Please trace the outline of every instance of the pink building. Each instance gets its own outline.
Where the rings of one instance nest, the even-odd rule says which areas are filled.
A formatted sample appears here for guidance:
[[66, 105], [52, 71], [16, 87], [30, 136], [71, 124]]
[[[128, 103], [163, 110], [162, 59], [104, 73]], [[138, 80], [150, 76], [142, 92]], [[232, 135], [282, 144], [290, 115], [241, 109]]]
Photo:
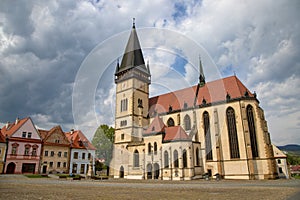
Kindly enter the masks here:
[[28, 117], [20, 120], [16, 119], [15, 123], [7, 123], [1, 130], [1, 134], [8, 139], [7, 154], [5, 166], [4, 173], [10, 174], [17, 173], [15, 174], [28, 173], [39, 173], [40, 158], [42, 146], [42, 141], [40, 135], [36, 129], [30, 117]]

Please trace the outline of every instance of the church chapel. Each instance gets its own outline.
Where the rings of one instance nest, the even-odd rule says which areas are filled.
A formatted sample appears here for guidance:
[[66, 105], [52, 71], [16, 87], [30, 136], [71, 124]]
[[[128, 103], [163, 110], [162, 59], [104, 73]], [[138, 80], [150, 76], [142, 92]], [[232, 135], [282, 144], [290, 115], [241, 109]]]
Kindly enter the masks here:
[[139, 179], [184, 180], [190, 180], [200, 178], [204, 175], [212, 177], [217, 175], [225, 179], [273, 179], [277, 177], [276, 165], [269, 133], [263, 110], [259, 105], [259, 101], [255, 93], [251, 93], [246, 87], [236, 76], [232, 76], [209, 82], [205, 81], [203, 67], [200, 60], [199, 66], [200, 70], [198, 85], [149, 98], [149, 87], [151, 83], [150, 65], [145, 62], [134, 22], [121, 63], [116, 65], [115, 78], [116, 90], [115, 133], [113, 156], [110, 173], [116, 178]]

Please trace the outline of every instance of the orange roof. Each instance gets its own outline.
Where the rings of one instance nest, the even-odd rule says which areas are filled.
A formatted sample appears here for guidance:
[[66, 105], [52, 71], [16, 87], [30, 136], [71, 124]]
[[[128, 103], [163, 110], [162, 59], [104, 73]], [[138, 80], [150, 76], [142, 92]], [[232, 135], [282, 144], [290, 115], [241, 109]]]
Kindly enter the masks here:
[[[6, 142], [6, 138], [0, 133], [0, 141], [1, 143], [5, 143]], [[1, 128], [0, 131], [1, 133]]]
[[[54, 142], [50, 142], [46, 140], [51, 136], [51, 135], [57, 131], [61, 133], [64, 137], [65, 141], [69, 142], [69, 139], [68, 139], [63, 131], [60, 126], [56, 126], [54, 127], [47, 131], [48, 130], [42, 130], [40, 129], [38, 130], [41, 136], [42, 140], [46, 143], [50, 144]], [[62, 144], [55, 143], [55, 145], [60, 145]]]
[[80, 130], [73, 130], [75, 131], [67, 132], [65, 134], [66, 136], [71, 143], [72, 147], [72, 148], [85, 149], [92, 150], [96, 150], [96, 149], [85, 136]]
[[[231, 99], [234, 99], [244, 97], [246, 92], [248, 93], [249, 97], [255, 97], [242, 83], [236, 76], [229, 77], [213, 81], [207, 83], [203, 86], [199, 88], [199, 91], [197, 100], [196, 105], [201, 105], [204, 98], [207, 104], [220, 102], [226, 101], [226, 95], [229, 94]], [[191, 108], [193, 105], [197, 87], [197, 85], [191, 87], [169, 93], [150, 98], [149, 101], [149, 112], [151, 117], [155, 113], [164, 113], [169, 111], [169, 107], [171, 106], [173, 110], [179, 110], [183, 109], [185, 104], [186, 104], [188, 108]]]
[[2, 135], [6, 137], [6, 136], [11, 137], [25, 122], [31, 118], [29, 117], [24, 118], [19, 120], [18, 121], [17, 125], [14, 121], [14, 123], [8, 123], [8, 125], [6, 128], [6, 124], [1, 130]]
[[172, 127], [166, 127], [165, 129], [165, 133], [164, 142], [172, 141], [185, 140], [189, 140], [189, 137], [188, 136], [181, 126], [174, 126]]
[[150, 125], [144, 132], [144, 134], [148, 134], [155, 133], [163, 132], [165, 127], [166, 127], [166, 126], [162, 120], [162, 119], [157, 116], [156, 116]]

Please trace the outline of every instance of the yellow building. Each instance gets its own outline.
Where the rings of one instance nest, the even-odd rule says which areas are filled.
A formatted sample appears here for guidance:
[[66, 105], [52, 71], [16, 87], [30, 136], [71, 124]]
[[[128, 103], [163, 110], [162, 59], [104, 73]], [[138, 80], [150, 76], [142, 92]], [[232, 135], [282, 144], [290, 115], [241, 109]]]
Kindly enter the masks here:
[[52, 129], [48, 131], [44, 130], [39, 130], [43, 140], [43, 144], [41, 160], [41, 165], [40, 172], [43, 173], [68, 173], [70, 154], [70, 143], [69, 141], [62, 130], [60, 126], [57, 126], [52, 128]]
[[121, 63], [117, 65], [115, 74], [116, 92], [115, 135], [114, 151], [111, 166], [111, 173], [116, 178], [141, 179], [186, 180], [200, 178], [205, 174], [209, 176], [219, 176], [226, 179], [272, 179], [277, 177], [276, 165], [264, 113], [255, 94], [251, 93], [235, 75], [206, 83], [201, 60], [199, 66], [200, 70], [199, 83], [192, 87], [149, 98], [149, 86], [151, 82], [150, 66], [145, 64], [134, 23]]
[[4, 173], [5, 157], [7, 145], [6, 146], [6, 141], [5, 137], [1, 134], [1, 128], [0, 130], [0, 173]]

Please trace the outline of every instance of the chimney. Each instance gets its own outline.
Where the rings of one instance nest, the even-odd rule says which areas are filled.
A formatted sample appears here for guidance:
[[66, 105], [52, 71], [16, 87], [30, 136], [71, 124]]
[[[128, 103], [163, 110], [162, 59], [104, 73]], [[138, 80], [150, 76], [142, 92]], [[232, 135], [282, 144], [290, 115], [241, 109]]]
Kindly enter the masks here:
[[71, 129], [70, 134], [71, 132], [71, 136], [74, 132], [74, 129]]
[[19, 120], [18, 116], [15, 121], [15, 125], [18, 124]]

